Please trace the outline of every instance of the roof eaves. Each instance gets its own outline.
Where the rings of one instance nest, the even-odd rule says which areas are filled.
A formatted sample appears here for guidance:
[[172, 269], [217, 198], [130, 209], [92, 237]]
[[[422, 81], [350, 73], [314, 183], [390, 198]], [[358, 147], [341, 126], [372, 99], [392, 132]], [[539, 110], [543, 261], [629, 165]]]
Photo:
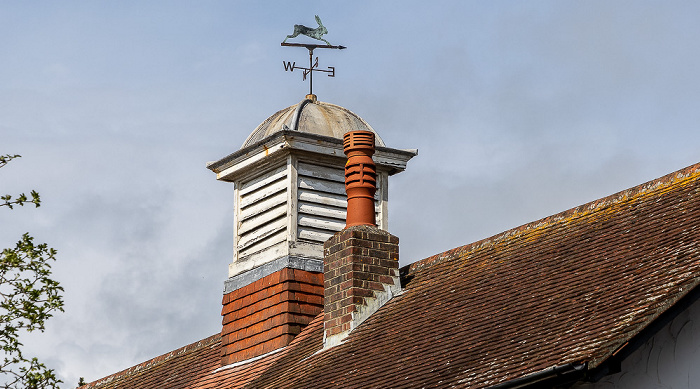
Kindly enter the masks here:
[[578, 380], [587, 372], [587, 365], [584, 363], [569, 363], [561, 366], [555, 366], [536, 372], [511, 380], [488, 387], [488, 389], [506, 389], [535, 388], [544, 387], [545, 384], [550, 387], [556, 383], [571, 382]]
[[630, 332], [630, 336], [620, 341], [616, 347], [609, 349], [605, 356], [589, 362], [589, 371], [586, 376], [588, 381], [596, 382], [606, 375], [619, 372], [621, 367], [620, 363], [643, 345], [663, 328], [674, 320], [678, 315], [700, 299], [700, 277], [696, 277], [690, 285], [686, 287], [672, 299], [669, 299], [666, 304], [660, 305], [654, 314], [653, 319], [645, 323], [635, 330]]

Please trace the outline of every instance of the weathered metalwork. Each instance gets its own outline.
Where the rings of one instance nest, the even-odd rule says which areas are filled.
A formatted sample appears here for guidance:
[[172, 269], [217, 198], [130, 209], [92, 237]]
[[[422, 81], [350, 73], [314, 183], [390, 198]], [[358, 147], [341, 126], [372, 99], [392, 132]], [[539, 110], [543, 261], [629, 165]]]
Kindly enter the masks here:
[[328, 45], [332, 45], [327, 41], [321, 37], [329, 32], [324, 25], [323, 27], [320, 17], [317, 15], [314, 16], [319, 26], [316, 28], [312, 28], [302, 25], [294, 25], [294, 30], [292, 34], [287, 36], [282, 43], [285, 43], [287, 39], [296, 37], [301, 34], [309, 37], [313, 39], [320, 40], [324, 42]]
[[[320, 27], [314, 29], [301, 25], [295, 25], [293, 34], [287, 36], [280, 45], [290, 47], [305, 47], [309, 52], [309, 67], [296, 66], [296, 62], [283, 61], [284, 70], [293, 72], [295, 69], [302, 70], [302, 80], [306, 81], [308, 75], [309, 80], [309, 95], [313, 95], [313, 72], [325, 72], [330, 77], [335, 77], [335, 67], [329, 67], [326, 69], [318, 69], [318, 57], [314, 58], [313, 53], [314, 49], [322, 48], [343, 50], [347, 47], [340, 45], [332, 45], [326, 40], [321, 37], [329, 31], [322, 25], [320, 18], [316, 15], [316, 19]], [[287, 39], [296, 37], [301, 34], [325, 42], [325, 45], [317, 44], [293, 43], [286, 43]]]

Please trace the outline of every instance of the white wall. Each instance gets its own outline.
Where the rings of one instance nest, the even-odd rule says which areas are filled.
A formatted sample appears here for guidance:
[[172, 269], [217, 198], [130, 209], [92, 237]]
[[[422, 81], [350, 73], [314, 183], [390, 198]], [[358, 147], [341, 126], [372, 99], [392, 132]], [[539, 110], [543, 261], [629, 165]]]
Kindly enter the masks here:
[[694, 303], [626, 359], [622, 363], [620, 373], [607, 376], [595, 383], [585, 383], [574, 385], [572, 389], [609, 389], [613, 388], [636, 389], [659, 388], [684, 389], [695, 389], [700, 388], [700, 300]]

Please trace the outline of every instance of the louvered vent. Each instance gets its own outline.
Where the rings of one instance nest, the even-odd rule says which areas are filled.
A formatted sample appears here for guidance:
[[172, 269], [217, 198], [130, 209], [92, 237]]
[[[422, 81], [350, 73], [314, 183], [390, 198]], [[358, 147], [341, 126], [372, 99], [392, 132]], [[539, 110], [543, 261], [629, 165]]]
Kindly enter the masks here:
[[[299, 162], [298, 167], [298, 228], [298, 239], [323, 243], [335, 233], [343, 229], [346, 223], [346, 217], [347, 197], [345, 191], [345, 181], [344, 170], [340, 168], [323, 167]], [[379, 209], [378, 205], [374, 211], [379, 214]], [[374, 198], [378, 200], [379, 190]]]
[[287, 167], [283, 166], [273, 171], [246, 182], [241, 183], [238, 194], [240, 203], [237, 227], [237, 246], [239, 258], [260, 251], [273, 245], [286, 240], [287, 228], [287, 196], [289, 181], [287, 177]]

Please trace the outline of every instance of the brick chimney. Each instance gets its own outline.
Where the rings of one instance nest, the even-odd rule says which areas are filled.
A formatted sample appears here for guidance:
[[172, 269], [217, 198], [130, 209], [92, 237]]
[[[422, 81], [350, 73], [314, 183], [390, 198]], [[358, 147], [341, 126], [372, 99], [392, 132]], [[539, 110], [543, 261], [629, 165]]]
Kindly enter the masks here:
[[355, 131], [344, 134], [344, 151], [348, 158], [345, 170], [345, 183], [348, 200], [346, 227], [324, 243], [324, 348], [332, 347], [340, 343], [355, 328], [401, 290], [398, 269], [398, 238], [376, 227], [375, 220], [374, 192], [376, 180], [375, 166], [371, 158], [374, 152], [374, 134], [366, 131]]
[[323, 306], [323, 273], [301, 269], [298, 263], [290, 263], [283, 268], [250, 283], [245, 280], [238, 280], [244, 285], [224, 294], [222, 313], [223, 318], [221, 360], [223, 366], [269, 353], [288, 345], [314, 317], [321, 313]]

